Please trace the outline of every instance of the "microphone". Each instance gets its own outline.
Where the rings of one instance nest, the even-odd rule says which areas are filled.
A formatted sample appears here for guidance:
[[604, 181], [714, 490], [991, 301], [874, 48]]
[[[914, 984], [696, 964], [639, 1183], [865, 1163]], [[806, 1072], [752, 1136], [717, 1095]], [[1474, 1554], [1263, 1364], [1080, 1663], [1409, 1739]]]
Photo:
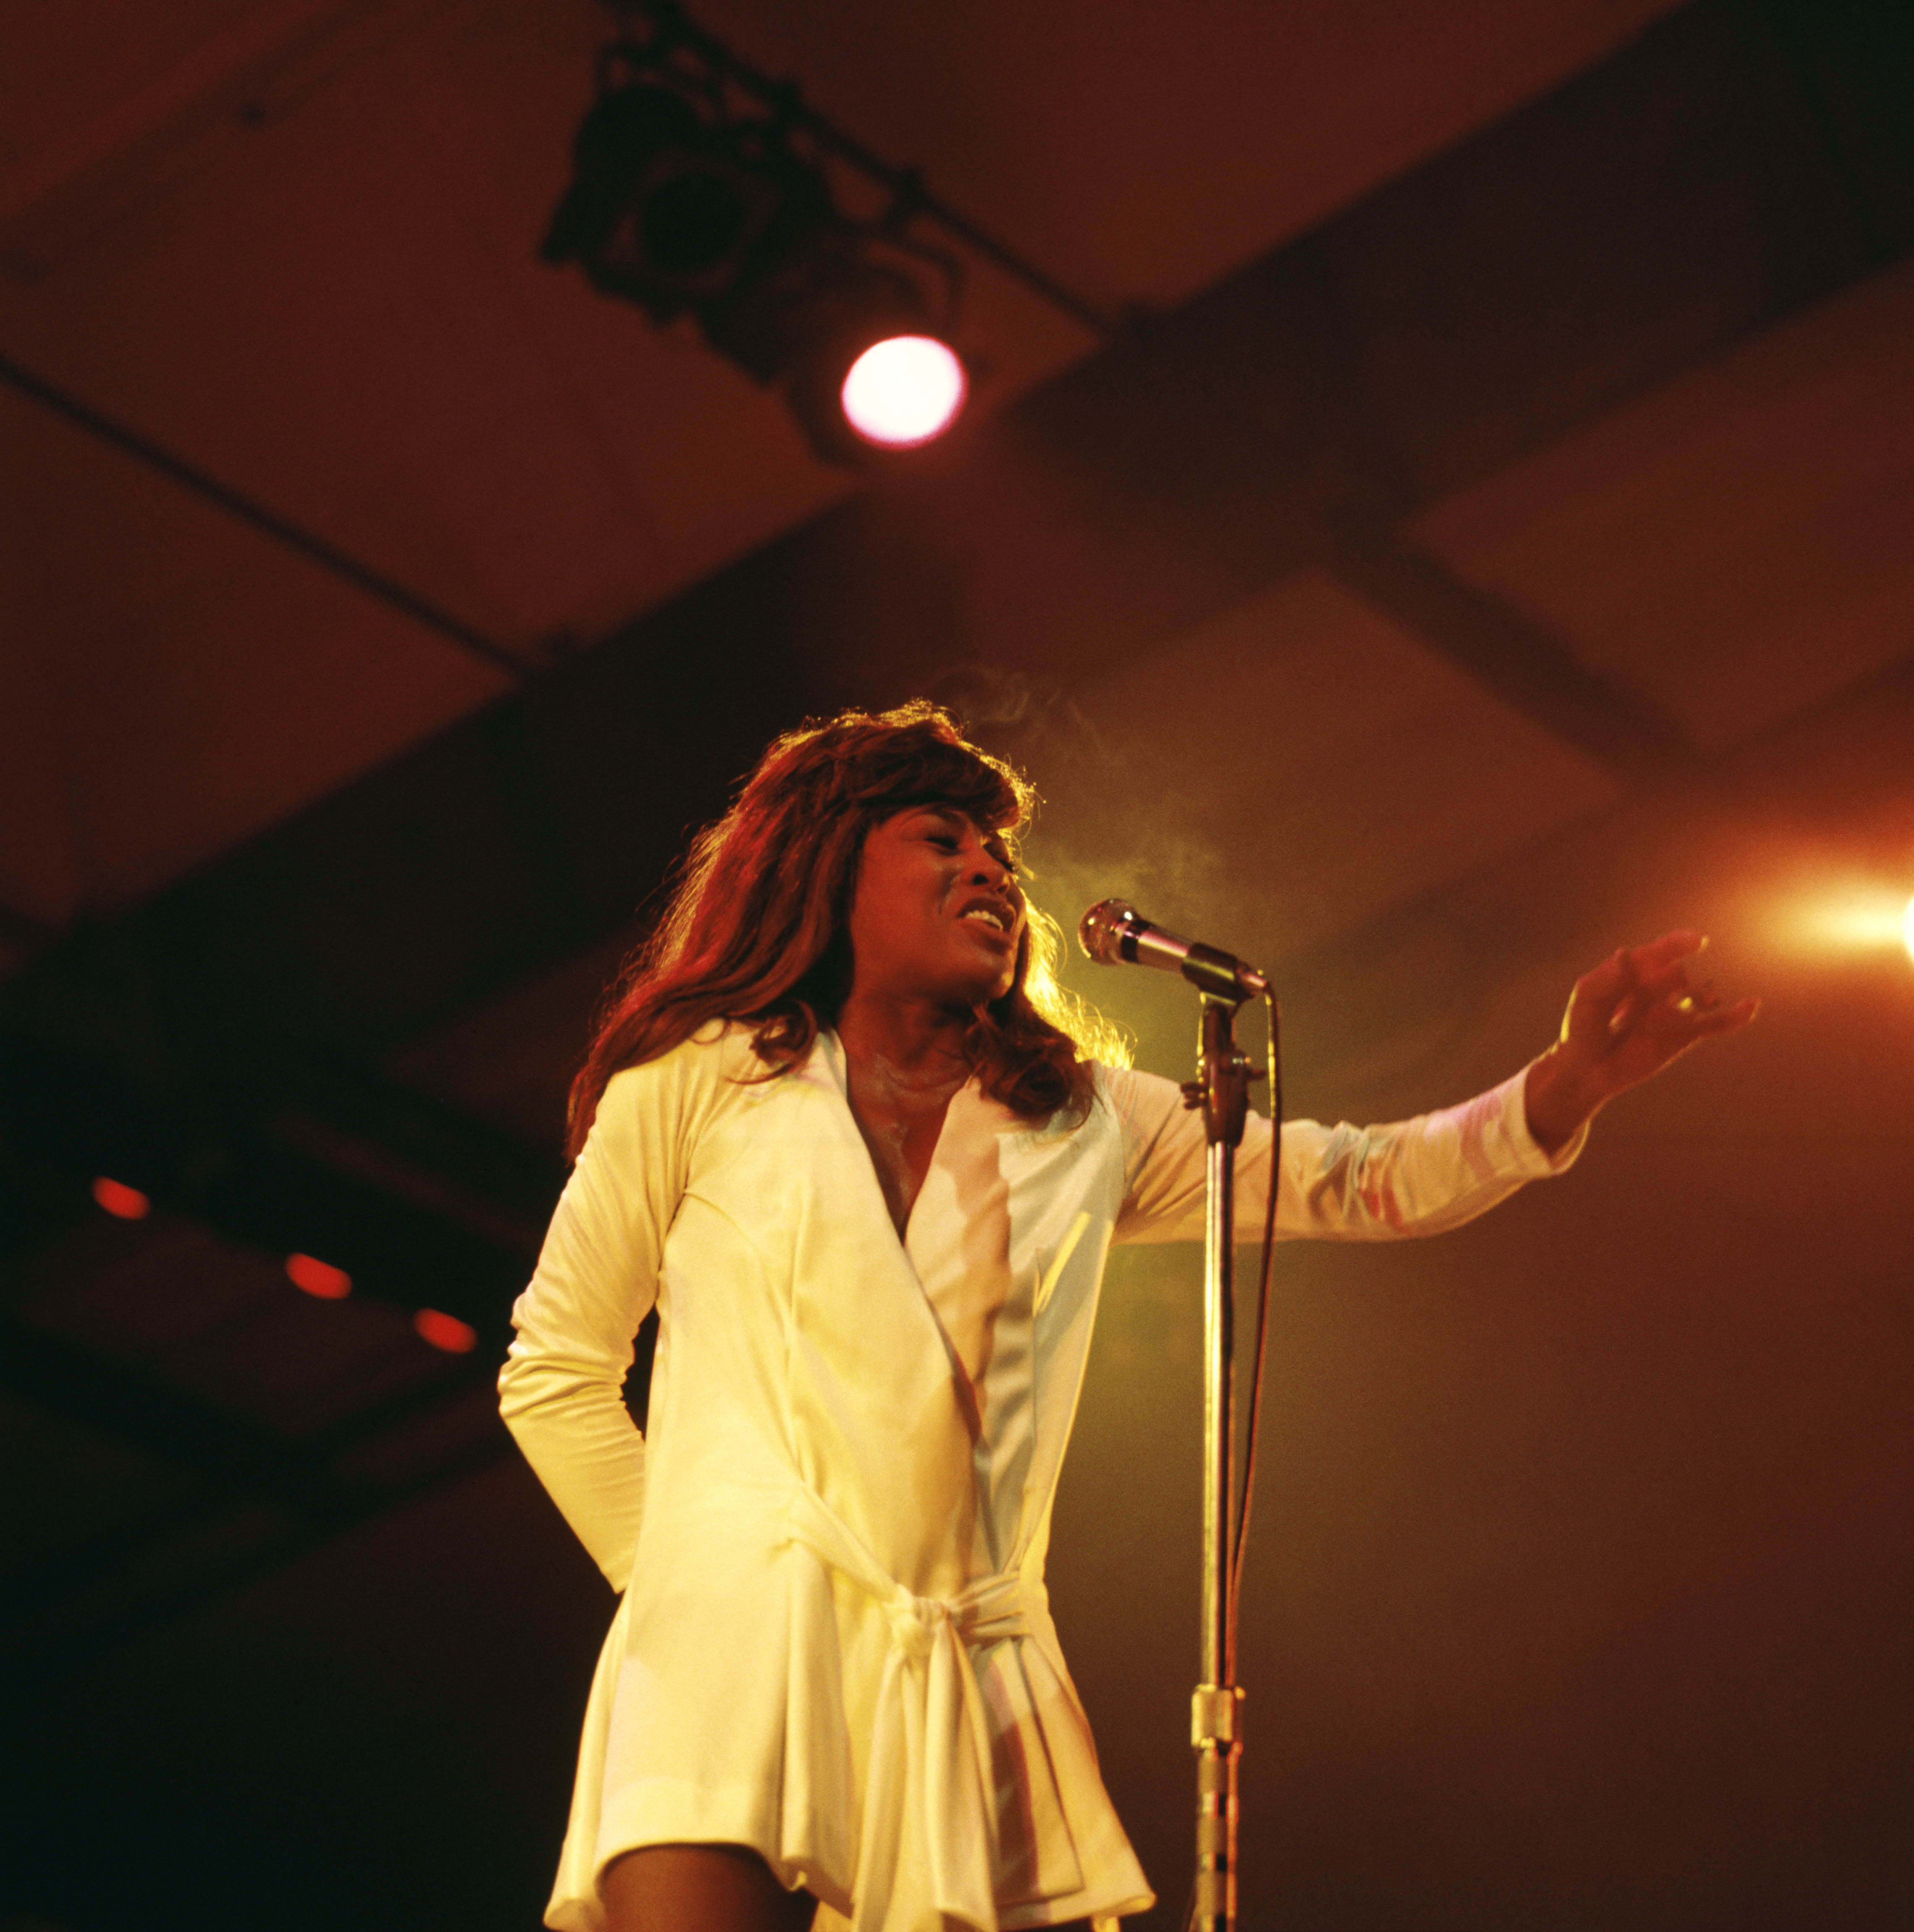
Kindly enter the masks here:
[[1090, 907], [1082, 916], [1078, 929], [1079, 943], [1088, 957], [1102, 964], [1138, 963], [1179, 974], [1204, 993], [1239, 1001], [1268, 992], [1268, 977], [1258, 969], [1221, 950], [1187, 940], [1152, 924], [1122, 899], [1110, 898]]

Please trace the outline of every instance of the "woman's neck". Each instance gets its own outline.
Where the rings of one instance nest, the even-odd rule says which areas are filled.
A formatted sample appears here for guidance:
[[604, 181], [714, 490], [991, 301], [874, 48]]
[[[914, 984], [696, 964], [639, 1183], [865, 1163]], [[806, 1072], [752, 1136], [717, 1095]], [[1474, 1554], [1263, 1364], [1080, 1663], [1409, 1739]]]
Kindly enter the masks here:
[[972, 1071], [964, 1046], [970, 1019], [924, 1001], [849, 1000], [838, 1019], [837, 1032], [845, 1054], [847, 1094], [851, 1113], [870, 1154], [892, 1220], [901, 1240], [904, 1236], [913, 1206], [926, 1178], [951, 1100], [967, 1083]]
[[854, 993], [838, 1016], [836, 1028], [848, 1062], [875, 1070], [881, 1067], [888, 1080], [911, 1088], [939, 1088], [952, 1092], [968, 1079], [970, 1070], [967, 1042], [974, 1016], [922, 998], [860, 996]]

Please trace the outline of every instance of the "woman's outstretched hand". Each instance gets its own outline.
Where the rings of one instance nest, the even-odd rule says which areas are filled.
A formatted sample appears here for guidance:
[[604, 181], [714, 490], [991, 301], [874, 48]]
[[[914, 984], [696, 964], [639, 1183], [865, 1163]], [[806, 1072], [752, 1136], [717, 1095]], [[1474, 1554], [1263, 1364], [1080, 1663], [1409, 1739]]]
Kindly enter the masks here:
[[1691, 982], [1688, 967], [1707, 942], [1691, 929], [1671, 932], [1645, 946], [1619, 950], [1577, 980], [1571, 994], [1558, 1042], [1528, 1070], [1524, 1096], [1530, 1132], [1544, 1151], [1553, 1154], [1608, 1100], [1652, 1076], [1702, 1039], [1738, 1030], [1754, 1018], [1760, 1002], [1751, 997], [1724, 1009], [1709, 982]]

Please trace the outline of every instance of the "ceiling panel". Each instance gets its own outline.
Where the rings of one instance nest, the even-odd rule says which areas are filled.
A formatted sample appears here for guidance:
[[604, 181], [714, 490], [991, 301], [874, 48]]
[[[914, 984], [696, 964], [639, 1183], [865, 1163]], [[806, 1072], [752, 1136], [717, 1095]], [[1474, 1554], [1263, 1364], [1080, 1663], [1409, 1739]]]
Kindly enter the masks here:
[[188, 1476], [122, 1439], [56, 1418], [32, 1403], [0, 1394], [0, 1438], [6, 1441], [10, 1467], [34, 1470], [32, 1483], [10, 1482], [0, 1489], [0, 1575], [19, 1576], [91, 1540], [112, 1533], [131, 1519], [176, 1502], [190, 1485]]
[[446, 721], [510, 687], [505, 674], [382, 606], [172, 484], [13, 396], [0, 396], [0, 427], [13, 458], [0, 484], [5, 512], [0, 554], [22, 623], [10, 639], [2, 686], [19, 704], [0, 707], [0, 782], [10, 808], [0, 819], [0, 891], [17, 910], [57, 925], [80, 909], [123, 903], [367, 768]]
[[1412, 165], [1612, 51], [1679, 0], [1574, 0], [1540, 8], [1520, 0], [1465, 0], [1438, 8], [1405, 8], [1389, 0], [1304, 0], [1275, 8], [1198, 0], [1169, 12], [1144, 0], [1071, 0], [1036, 8], [999, 0], [957, 8], [898, 7], [880, 0], [709, 0], [696, 14], [765, 69], [799, 77], [813, 102], [882, 150], [926, 164], [934, 189], [1096, 302], [1173, 305]]
[[1665, 384], [1595, 424], [1431, 507], [1410, 526], [1415, 540], [1465, 578], [1546, 620], [1594, 668], [1612, 674], [1676, 716], [1704, 746], [1731, 743], [1914, 652], [1914, 268], [1904, 266], [1872, 280]]
[[70, 141], [76, 128], [99, 124], [151, 88], [155, 76], [176, 72], [209, 42], [220, 40], [248, 15], [261, 12], [256, 0], [105, 0], [77, 9], [56, 0], [18, 0], [7, 12], [8, 60], [0, 76], [0, 162], [10, 181], [28, 160]]

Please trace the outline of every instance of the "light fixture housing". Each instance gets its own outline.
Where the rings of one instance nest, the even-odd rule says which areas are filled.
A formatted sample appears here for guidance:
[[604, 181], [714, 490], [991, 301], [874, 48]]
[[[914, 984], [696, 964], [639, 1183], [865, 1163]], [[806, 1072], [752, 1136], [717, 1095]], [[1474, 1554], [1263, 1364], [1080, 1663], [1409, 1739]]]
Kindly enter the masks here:
[[602, 63], [599, 96], [580, 126], [574, 143], [574, 179], [556, 208], [539, 254], [549, 263], [577, 261], [595, 288], [642, 306], [655, 322], [665, 325], [686, 312], [719, 316], [784, 262], [802, 255], [837, 220], [829, 184], [820, 171], [772, 137], [769, 124], [717, 121], [684, 88], [626, 71], [619, 62]]

